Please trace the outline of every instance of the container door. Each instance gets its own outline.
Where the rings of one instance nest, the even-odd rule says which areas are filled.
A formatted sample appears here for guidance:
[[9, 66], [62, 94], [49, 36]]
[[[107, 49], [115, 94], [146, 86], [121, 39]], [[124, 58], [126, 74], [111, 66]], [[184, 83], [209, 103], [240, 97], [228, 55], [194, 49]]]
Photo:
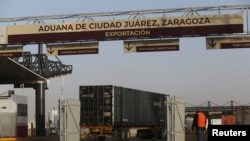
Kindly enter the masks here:
[[103, 86], [80, 86], [80, 91], [81, 111], [81, 125], [87, 126], [106, 125], [112, 125], [112, 86], [110, 85], [104, 86], [106, 85], [101, 85]]
[[185, 127], [184, 123], [185, 115], [185, 103], [183, 99], [176, 97], [168, 97], [167, 104], [168, 108], [167, 109], [167, 140], [170, 141], [184, 141], [185, 139]]
[[67, 100], [62, 100], [60, 103], [60, 141], [79, 141], [80, 139], [80, 101], [76, 100], [66, 99]]

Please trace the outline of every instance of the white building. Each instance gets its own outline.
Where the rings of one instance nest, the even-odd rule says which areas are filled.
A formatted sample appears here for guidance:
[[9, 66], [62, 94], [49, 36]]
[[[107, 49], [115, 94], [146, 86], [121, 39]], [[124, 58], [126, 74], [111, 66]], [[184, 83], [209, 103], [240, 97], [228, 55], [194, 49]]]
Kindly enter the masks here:
[[0, 96], [0, 137], [27, 137], [28, 121], [27, 115], [27, 111], [28, 103], [27, 105], [28, 100], [27, 96], [14, 95], [14, 91], [13, 93], [10, 93], [6, 96]]

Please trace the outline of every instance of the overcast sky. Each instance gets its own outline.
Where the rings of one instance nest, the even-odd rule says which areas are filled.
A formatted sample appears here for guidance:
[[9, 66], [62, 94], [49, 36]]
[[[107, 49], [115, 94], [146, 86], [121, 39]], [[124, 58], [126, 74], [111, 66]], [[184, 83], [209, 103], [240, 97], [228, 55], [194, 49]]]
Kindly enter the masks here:
[[[241, 104], [250, 104], [250, 49], [207, 50], [205, 45], [206, 41], [205, 37], [186, 37], [180, 39], [180, 51], [162, 52], [134, 53], [123, 53], [123, 41], [107, 41], [99, 43], [99, 54], [85, 55], [58, 56], [64, 64], [73, 65], [73, 73], [63, 78], [64, 97], [71, 99], [78, 99], [79, 95], [79, 86], [84, 85], [104, 85], [108, 84], [167, 94], [183, 98], [187, 103], [198, 106], [209, 101], [219, 105], [222, 105], [232, 100]], [[178, 8], [201, 7], [229, 5], [243, 5], [250, 4], [250, 0], [104, 0], [42, 0], [0, 0], [0, 18], [5, 18], [35, 16], [87, 13], [107, 12], [135, 10], [146, 10], [159, 9]], [[56, 107], [61, 96], [61, 78], [52, 78], [49, 82], [48, 87], [49, 89], [45, 91], [46, 95], [46, 114], [49, 108]], [[34, 114], [35, 89], [27, 88], [29, 89], [15, 89], [15, 94], [28, 96], [29, 104], [29, 119], [34, 119], [35, 113]], [[7, 91], [10, 89], [14, 89], [12, 85], [0, 85], [0, 93]], [[35, 44], [31, 46], [25, 46], [23, 50], [28, 50], [36, 51], [37, 47]], [[54, 60], [55, 56], [50, 58]]]

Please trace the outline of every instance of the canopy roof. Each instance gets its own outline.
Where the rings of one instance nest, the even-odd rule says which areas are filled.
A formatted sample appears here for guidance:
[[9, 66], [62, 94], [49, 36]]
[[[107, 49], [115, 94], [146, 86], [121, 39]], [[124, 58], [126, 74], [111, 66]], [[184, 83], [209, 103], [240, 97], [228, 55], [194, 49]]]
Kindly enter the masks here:
[[23, 66], [10, 58], [1, 58], [0, 56], [0, 84], [17, 84], [32, 83], [36, 83], [40, 81], [45, 82], [47, 81], [47, 79], [40, 75]]

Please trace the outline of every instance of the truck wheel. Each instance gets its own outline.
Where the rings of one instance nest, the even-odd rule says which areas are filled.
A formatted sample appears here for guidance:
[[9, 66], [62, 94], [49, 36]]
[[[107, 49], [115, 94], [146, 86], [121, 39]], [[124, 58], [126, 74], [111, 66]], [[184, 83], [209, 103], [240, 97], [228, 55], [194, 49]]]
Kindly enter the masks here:
[[156, 139], [160, 139], [164, 138], [165, 134], [164, 136], [165, 132], [165, 129], [163, 128], [155, 128], [151, 131], [153, 131], [153, 138]]
[[121, 140], [124, 141], [128, 141], [130, 138], [130, 133], [129, 129], [125, 128], [124, 127], [121, 131], [121, 135], [120, 133], [121, 137]]
[[160, 128], [159, 131], [159, 138], [162, 139], [166, 137], [166, 130], [164, 128]]
[[112, 141], [120, 141], [119, 132], [119, 130], [115, 129], [112, 134]]

